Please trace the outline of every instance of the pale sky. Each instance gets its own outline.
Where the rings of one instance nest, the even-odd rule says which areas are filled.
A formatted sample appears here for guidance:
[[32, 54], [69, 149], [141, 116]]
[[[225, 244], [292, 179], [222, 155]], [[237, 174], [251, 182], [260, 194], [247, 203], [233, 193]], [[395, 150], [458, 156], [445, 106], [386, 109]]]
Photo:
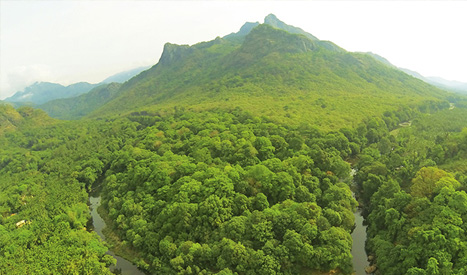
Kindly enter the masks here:
[[141, 66], [157, 64], [165, 42], [190, 45], [238, 31], [244, 22], [263, 22], [265, 16], [272, 13], [287, 24], [299, 27], [322, 40], [329, 40], [349, 51], [374, 52], [386, 58], [394, 65], [416, 71], [425, 76], [436, 76], [451, 80], [467, 82], [467, 1], [289, 1], [100, 1], [18, 1], [0, 0], [0, 99], [4, 99], [36, 81], [47, 81], [67, 85], [82, 81], [96, 83], [113, 74]]

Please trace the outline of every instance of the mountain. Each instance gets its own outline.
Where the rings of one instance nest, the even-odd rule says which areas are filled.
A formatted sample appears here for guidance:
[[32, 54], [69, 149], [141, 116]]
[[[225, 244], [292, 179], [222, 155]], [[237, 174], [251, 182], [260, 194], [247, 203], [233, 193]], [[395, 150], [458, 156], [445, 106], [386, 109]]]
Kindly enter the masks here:
[[147, 66], [142, 66], [144, 67], [140, 67], [126, 71], [118, 73], [107, 78], [102, 81], [101, 83], [113, 83], [111, 82], [123, 83], [130, 79], [136, 75], [149, 68], [151, 67]]
[[37, 108], [41, 109], [47, 112], [51, 117], [60, 119], [71, 120], [83, 117], [109, 101], [114, 97], [121, 85], [120, 83], [114, 83], [101, 84], [90, 91], [77, 97], [53, 100], [37, 106]]
[[37, 82], [32, 85], [25, 88], [23, 91], [15, 93], [14, 95], [10, 97], [5, 99], [5, 101], [24, 104], [41, 104], [54, 99], [61, 98], [68, 98], [80, 95], [89, 91], [97, 85], [85, 82], [81, 82], [73, 84], [68, 86], [64, 86], [59, 84], [47, 82]]
[[191, 46], [166, 43], [158, 64], [131, 79], [123, 85], [115, 98], [91, 114], [90, 117], [122, 115], [138, 110], [156, 113], [162, 110], [169, 110], [176, 106], [197, 110], [208, 110], [214, 108], [224, 108], [231, 109], [239, 107], [258, 115], [266, 115], [285, 123], [309, 122], [330, 129], [335, 129], [345, 125], [354, 124], [369, 116], [380, 115], [386, 110], [397, 110], [404, 105], [415, 106], [428, 101], [441, 102], [445, 99], [446, 93], [406, 74], [395, 68], [385, 65], [366, 54], [348, 52], [331, 42], [319, 40], [299, 29], [285, 24], [270, 14], [263, 24], [246, 23], [238, 33], [206, 42], [202, 42]]

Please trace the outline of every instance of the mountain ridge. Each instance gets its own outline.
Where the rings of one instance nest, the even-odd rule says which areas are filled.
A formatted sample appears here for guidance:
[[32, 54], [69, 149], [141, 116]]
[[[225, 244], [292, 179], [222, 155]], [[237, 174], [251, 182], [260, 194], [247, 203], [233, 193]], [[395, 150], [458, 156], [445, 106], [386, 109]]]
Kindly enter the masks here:
[[[159, 109], [164, 112], [176, 106], [184, 106], [194, 110], [207, 110], [213, 108], [231, 108], [242, 107], [257, 114], [266, 113], [281, 120], [292, 122], [302, 119], [332, 128], [341, 127], [347, 120], [354, 124], [366, 116], [378, 113], [385, 109], [390, 110], [399, 109], [404, 102], [411, 106], [427, 101], [443, 101], [446, 95], [441, 91], [416, 81], [391, 64], [385, 59], [374, 54], [369, 58], [367, 53], [351, 53], [328, 41], [322, 41], [300, 29], [286, 24], [273, 15], [268, 15], [263, 24], [247, 22], [235, 33], [189, 46], [166, 43], [158, 63], [127, 81], [117, 88], [113, 87], [110, 92], [104, 88], [87, 96], [57, 101], [54, 107], [53, 102], [39, 106], [55, 117], [65, 119], [75, 119], [83, 117], [94, 118], [123, 115], [138, 111], [157, 113]], [[353, 115], [346, 114], [353, 112], [352, 108], [363, 104], [367, 109], [357, 108], [361, 112]], [[327, 106], [321, 108], [315, 106]]]

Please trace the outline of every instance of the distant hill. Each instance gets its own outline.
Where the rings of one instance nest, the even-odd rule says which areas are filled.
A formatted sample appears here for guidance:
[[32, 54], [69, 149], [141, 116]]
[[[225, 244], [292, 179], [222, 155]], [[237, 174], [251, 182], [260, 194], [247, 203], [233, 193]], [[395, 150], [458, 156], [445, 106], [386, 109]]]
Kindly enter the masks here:
[[467, 95], [467, 83], [456, 81], [445, 80], [445, 79], [438, 77], [427, 77], [429, 83], [436, 86], [446, 90], [455, 92]]
[[90, 91], [77, 97], [71, 98], [53, 100], [38, 106], [37, 107], [47, 112], [51, 117], [61, 119], [71, 120], [80, 118], [95, 110], [97, 108], [103, 105], [114, 97], [121, 85], [120, 83], [111, 83], [109, 84], [101, 84]]
[[44, 82], [37, 82], [32, 85], [25, 88], [23, 91], [15, 93], [14, 95], [10, 97], [5, 99], [5, 101], [23, 104], [30, 104], [32, 105], [41, 104], [54, 99], [61, 98], [68, 98], [80, 95], [89, 91], [97, 85], [85, 82], [81, 82], [73, 84], [68, 86], [64, 86], [56, 83]]
[[4, 100], [11, 103], [15, 106], [29, 105], [32, 106], [37, 106], [56, 99], [72, 98], [81, 95], [102, 84], [115, 82], [122, 83], [133, 77], [143, 71], [150, 67], [141, 67], [115, 74], [107, 78], [100, 83], [96, 84], [92, 84], [85, 82], [81, 82], [65, 86], [56, 83], [44, 82], [37, 82], [32, 85], [27, 87], [22, 91], [17, 92], [12, 96]]
[[377, 60], [383, 63], [398, 69], [406, 73], [427, 83], [437, 87], [441, 89], [462, 94], [467, 94], [467, 83], [456, 81], [452, 81], [448, 80], [438, 77], [426, 77], [415, 71], [409, 69], [397, 67], [384, 58], [374, 53], [369, 52], [365, 53], [373, 57]]
[[445, 90], [461, 94], [467, 94], [467, 83], [465, 83], [457, 81], [452, 81], [448, 80], [438, 77], [425, 77], [418, 73], [414, 71], [408, 69], [400, 68], [400, 69], [408, 74], [413, 76], [426, 82], [430, 84]]
[[287, 25], [270, 14], [265, 20], [265, 24], [246, 23], [239, 32], [207, 42], [202, 42], [192, 46], [167, 43], [158, 64], [123, 84], [115, 98], [91, 114], [90, 117], [122, 115], [138, 110], [155, 113], [173, 108], [177, 106], [195, 110], [206, 110], [214, 108], [234, 108], [239, 107], [258, 115], [265, 115], [286, 123], [310, 122], [325, 128], [333, 129], [356, 123], [369, 116], [380, 115], [386, 110], [395, 110], [404, 105], [414, 106], [427, 101], [443, 102], [446, 96], [445, 92], [410, 76], [397, 69], [383, 64], [367, 54], [348, 52], [329, 41], [322, 41], [300, 29]]

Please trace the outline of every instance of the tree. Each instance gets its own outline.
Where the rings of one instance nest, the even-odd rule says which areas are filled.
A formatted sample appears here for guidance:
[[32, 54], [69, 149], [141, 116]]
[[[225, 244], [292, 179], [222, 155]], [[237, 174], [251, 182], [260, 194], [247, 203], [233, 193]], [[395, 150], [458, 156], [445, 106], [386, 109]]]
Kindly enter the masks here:
[[431, 198], [444, 187], [451, 187], [455, 189], [459, 188], [460, 184], [453, 176], [442, 170], [434, 167], [424, 167], [418, 172], [416, 176], [412, 181], [413, 185], [411, 187], [411, 195], [419, 197], [426, 197]]

